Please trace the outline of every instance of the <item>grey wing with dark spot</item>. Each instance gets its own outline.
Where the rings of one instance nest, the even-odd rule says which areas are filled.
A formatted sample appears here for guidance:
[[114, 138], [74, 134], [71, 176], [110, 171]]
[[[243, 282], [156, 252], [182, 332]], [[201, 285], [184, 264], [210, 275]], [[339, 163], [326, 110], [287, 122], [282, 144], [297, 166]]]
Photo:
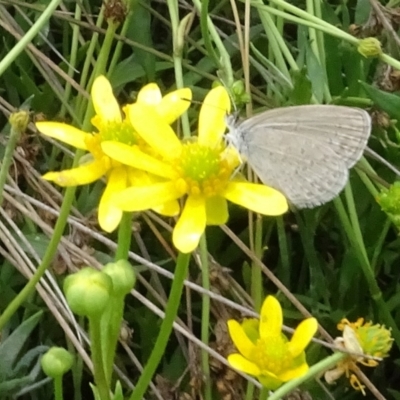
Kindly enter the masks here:
[[328, 202], [339, 194], [346, 184], [348, 177], [348, 169], [359, 160], [367, 143], [370, 132], [370, 117], [364, 110], [338, 106], [315, 106], [311, 105], [285, 108], [268, 111], [255, 116], [241, 123], [238, 128], [243, 138], [242, 154], [246, 157], [250, 165], [263, 182], [283, 192], [291, 203], [300, 208], [309, 208]]

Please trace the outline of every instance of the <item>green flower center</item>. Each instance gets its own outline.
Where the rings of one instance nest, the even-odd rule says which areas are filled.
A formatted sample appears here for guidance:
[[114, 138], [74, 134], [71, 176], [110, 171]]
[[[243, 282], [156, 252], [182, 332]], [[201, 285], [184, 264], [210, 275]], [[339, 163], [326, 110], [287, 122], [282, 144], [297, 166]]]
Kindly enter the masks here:
[[366, 323], [362, 326], [356, 330], [356, 335], [359, 342], [363, 350], [366, 354], [373, 355], [379, 357], [383, 357], [387, 356], [392, 346], [393, 339], [391, 337], [391, 332], [383, 326], [377, 324], [373, 325], [370, 323]]
[[189, 194], [196, 195], [202, 195], [209, 197], [216, 195], [224, 189], [232, 173], [232, 169], [229, 165], [227, 161], [222, 159], [221, 154], [222, 149], [216, 149], [205, 146], [195, 142], [190, 142], [183, 145], [182, 152], [177, 164], [177, 168], [180, 175], [187, 185]]
[[267, 371], [279, 376], [281, 372], [286, 370], [292, 366], [292, 358], [289, 352], [287, 351], [286, 340], [281, 336], [270, 336], [263, 339], [259, 338], [256, 343], [252, 361], [263, 371]]
[[138, 137], [131, 124], [126, 119], [122, 122], [111, 121], [103, 125], [101, 131], [98, 133], [101, 137], [101, 141], [114, 141], [123, 143], [129, 145], [133, 145], [138, 144]]

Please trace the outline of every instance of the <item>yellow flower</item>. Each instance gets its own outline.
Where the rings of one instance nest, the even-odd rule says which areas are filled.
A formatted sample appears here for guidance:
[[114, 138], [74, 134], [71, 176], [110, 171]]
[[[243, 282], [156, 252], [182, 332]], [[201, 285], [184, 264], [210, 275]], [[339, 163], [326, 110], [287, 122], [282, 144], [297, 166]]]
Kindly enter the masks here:
[[236, 347], [240, 353], [235, 353], [228, 356], [228, 363], [236, 369], [256, 377], [267, 389], [276, 390], [283, 383], [306, 374], [309, 368], [306, 360], [304, 351], [314, 335], [318, 326], [316, 318], [309, 318], [301, 322], [295, 331], [290, 341], [286, 337], [281, 331], [283, 322], [282, 309], [277, 299], [272, 296], [267, 296], [262, 306], [260, 321], [253, 319], [244, 320], [242, 324], [234, 320], [228, 320], [229, 333]]
[[370, 367], [374, 367], [378, 365], [378, 361], [369, 358], [365, 358], [361, 355], [364, 354], [380, 358], [387, 357], [392, 345], [393, 339], [389, 330], [378, 324], [372, 325], [372, 322], [364, 323], [364, 318], [360, 318], [353, 323], [344, 318], [337, 326], [339, 330], [343, 331], [343, 336], [335, 339], [335, 343], [340, 347], [342, 347], [349, 351], [359, 355], [350, 355], [338, 363], [335, 368], [328, 371], [324, 374], [325, 379], [328, 383], [332, 383], [344, 374], [349, 378], [351, 384], [354, 389], [360, 391], [365, 395], [364, 385], [362, 385], [357, 376], [351, 372], [357, 370], [357, 363]]
[[[187, 195], [183, 210], [173, 232], [173, 242], [176, 248], [184, 253], [194, 251], [207, 225], [217, 225], [226, 223], [228, 216], [227, 200], [262, 214], [275, 216], [283, 214], [288, 208], [286, 198], [279, 192], [264, 185], [246, 182], [236, 171], [240, 161], [238, 154], [231, 146], [226, 146], [223, 137], [226, 128], [225, 117], [231, 107], [229, 97], [224, 87], [218, 87], [211, 90], [206, 97], [200, 111], [197, 137], [181, 142], [167, 122], [151, 109], [139, 102], [126, 107], [126, 112], [134, 128], [159, 156], [164, 167], [157, 172], [155, 167], [151, 172], [165, 178], [154, 185], [127, 188], [114, 196], [115, 205], [126, 211], [140, 211], [161, 205]], [[123, 163], [130, 165], [134, 155], [129, 147], [115, 144], [104, 149], [109, 156]]]
[[[55, 138], [78, 149], [85, 150], [90, 153], [81, 158], [81, 165], [75, 168], [45, 174], [43, 178], [64, 187], [89, 184], [105, 176], [108, 182], [99, 202], [98, 218], [101, 228], [109, 233], [118, 226], [122, 216], [122, 210], [110, 202], [112, 194], [120, 191], [133, 184], [147, 184], [153, 180], [145, 171], [151, 172], [155, 168], [165, 168], [141, 149], [145, 144], [141, 138], [137, 135], [128, 119], [123, 117], [118, 103], [114, 96], [109, 81], [103, 76], [99, 76], [94, 81], [91, 92], [93, 104], [96, 114], [92, 119], [92, 123], [99, 132], [91, 134], [67, 124], [56, 122], [37, 122], [37, 127], [42, 134]], [[191, 92], [188, 88], [176, 91], [162, 98], [160, 91], [156, 84], [149, 84], [140, 91], [137, 101], [150, 108], [168, 123], [172, 123], [176, 118], [188, 108], [189, 102], [182, 97], [191, 98]], [[130, 147], [134, 156], [132, 163], [128, 166], [112, 159], [103, 151], [103, 145], [118, 143]], [[179, 211], [179, 204], [169, 203], [159, 207], [158, 211], [163, 212], [168, 215], [176, 215]]]

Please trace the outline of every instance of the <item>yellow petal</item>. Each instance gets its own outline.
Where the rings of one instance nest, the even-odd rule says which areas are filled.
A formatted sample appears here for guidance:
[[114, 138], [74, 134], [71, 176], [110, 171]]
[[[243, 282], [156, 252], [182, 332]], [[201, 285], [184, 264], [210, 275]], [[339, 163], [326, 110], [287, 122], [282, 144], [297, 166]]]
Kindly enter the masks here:
[[282, 380], [284, 382], [300, 377], [304, 375], [308, 372], [309, 368], [309, 366], [305, 362], [303, 363], [297, 367], [283, 372], [279, 374], [278, 373], [278, 378]]
[[43, 175], [42, 178], [49, 181], [52, 181], [59, 185], [63, 187], [72, 186], [83, 185], [91, 183], [97, 180], [103, 176], [107, 172], [108, 166], [101, 160], [96, 160], [88, 164], [71, 169], [58, 172], [49, 172]]
[[129, 117], [130, 122], [139, 135], [155, 150], [166, 159], [178, 158], [181, 153], [182, 145], [173, 130], [157, 113], [154, 109], [136, 103], [126, 107]]
[[183, 253], [189, 253], [195, 250], [204, 231], [206, 226], [206, 211], [204, 198], [199, 196], [188, 196], [182, 213], [173, 231], [173, 243], [176, 248]]
[[238, 353], [234, 353], [236, 354], [232, 354], [227, 357], [228, 363], [234, 368], [240, 371], [250, 375], [256, 376], [260, 375], [260, 371], [259, 367], [255, 364], [251, 362]]
[[100, 74], [95, 80], [93, 84], [91, 92], [92, 100], [95, 111], [97, 115], [103, 122], [107, 122], [112, 121], [121, 122], [122, 120], [120, 108], [118, 103], [114, 96], [112, 88], [110, 83], [106, 77]]
[[165, 178], [174, 179], [177, 175], [173, 168], [169, 165], [141, 151], [138, 146], [130, 146], [121, 142], [109, 141], [101, 141], [101, 147], [104, 153], [111, 158], [123, 164], [152, 173]]
[[279, 302], [275, 297], [271, 296], [267, 296], [262, 305], [260, 313], [260, 337], [264, 338], [267, 336], [280, 336], [282, 328], [283, 322], [282, 308]]
[[36, 122], [36, 126], [43, 135], [51, 137], [61, 141], [74, 147], [83, 150], [88, 150], [85, 142], [86, 137], [91, 135], [80, 130], [70, 125], [58, 122]]
[[146, 85], [139, 91], [137, 98], [137, 103], [144, 105], [155, 106], [156, 106], [160, 103], [162, 99], [162, 95], [160, 90], [157, 84], [153, 83], [150, 83]]
[[153, 210], [158, 213], [165, 216], [169, 217], [173, 217], [178, 215], [180, 211], [180, 206], [178, 200], [173, 200], [175, 201], [170, 201], [165, 203], [160, 206], [156, 207], [153, 207]]
[[230, 320], [227, 322], [229, 334], [233, 342], [238, 350], [244, 357], [248, 358], [252, 358], [256, 349], [255, 345], [246, 334], [242, 326], [235, 320]]
[[165, 181], [165, 180], [161, 178], [157, 181], [152, 181], [149, 176], [154, 177], [153, 175], [149, 175], [146, 171], [144, 171], [134, 168], [130, 168], [130, 166], [127, 170], [128, 176], [128, 187], [131, 186], [146, 186], [150, 185], [154, 183], [159, 183]]
[[230, 201], [245, 207], [255, 212], [266, 215], [275, 216], [285, 213], [288, 209], [288, 204], [286, 198], [278, 191], [265, 185], [246, 182], [230, 181], [223, 195]]
[[123, 211], [116, 207], [112, 201], [112, 196], [113, 194], [121, 191], [126, 188], [127, 180], [127, 172], [125, 167], [113, 168], [108, 176], [106, 188], [99, 202], [98, 216], [99, 224], [102, 229], [107, 232], [111, 232], [115, 230], [121, 221]]
[[189, 108], [192, 97], [192, 91], [188, 88], [182, 88], [175, 91], [164, 96], [159, 104], [156, 109], [159, 116], [166, 121], [169, 126], [171, 124], [179, 117]]
[[207, 198], [206, 205], [207, 225], [221, 225], [226, 223], [229, 218], [227, 201], [223, 197], [217, 196], [213, 196], [215, 197]]
[[200, 144], [211, 147], [219, 146], [226, 128], [225, 116], [230, 112], [230, 99], [225, 87], [219, 86], [210, 91], [205, 98], [200, 111], [199, 117], [198, 140]]
[[318, 328], [318, 321], [314, 318], [308, 318], [300, 323], [296, 329], [289, 343], [288, 344], [288, 348], [293, 357], [297, 357], [308, 345], [315, 334]]
[[163, 204], [177, 199], [183, 195], [184, 193], [175, 182], [165, 182], [163, 183], [159, 183], [147, 186], [133, 186], [113, 195], [112, 200], [115, 205], [125, 211], [141, 211], [157, 207]]

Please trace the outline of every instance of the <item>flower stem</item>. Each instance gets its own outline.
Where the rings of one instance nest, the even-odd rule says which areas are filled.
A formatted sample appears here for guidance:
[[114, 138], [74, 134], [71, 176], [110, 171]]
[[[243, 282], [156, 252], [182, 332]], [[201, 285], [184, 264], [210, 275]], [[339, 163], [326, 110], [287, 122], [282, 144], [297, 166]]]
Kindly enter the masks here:
[[[71, 78], [73, 78], [77, 61], [79, 45], [80, 33], [80, 29], [79, 24], [72, 25], [71, 49], [69, 58], [68, 75]], [[72, 88], [70, 81], [65, 81], [65, 89], [62, 94], [62, 106], [59, 114], [61, 119], [65, 118], [68, 110], [68, 106], [71, 101], [70, 99]], [[81, 21], [82, 8], [78, 2], [75, 7], [74, 21]]]
[[132, 234], [131, 229], [132, 213], [128, 212], [124, 212], [118, 229], [118, 244], [115, 256], [115, 261], [122, 259], [127, 260], [131, 241], [131, 236]]
[[282, 386], [269, 396], [267, 400], [276, 400], [281, 399], [287, 394], [291, 392], [296, 388], [306, 381], [314, 377], [319, 376], [323, 372], [331, 368], [337, 364], [341, 360], [349, 355], [345, 353], [338, 352], [324, 359], [311, 367], [306, 374], [299, 378], [291, 380]]
[[267, 388], [263, 387], [260, 391], [260, 393], [259, 400], [267, 400], [269, 395], [269, 390]]
[[15, 60], [21, 52], [23, 52], [26, 47], [43, 28], [61, 2], [61, 0], [52, 0], [41, 14], [37, 20], [28, 31], [22, 37], [12, 49], [8, 52], [6, 54], [0, 63], [0, 77]]
[[102, 336], [101, 333], [101, 318], [96, 316], [89, 318], [90, 331], [91, 347], [91, 357], [93, 362], [94, 374], [95, 383], [98, 390], [99, 396], [101, 400], [110, 400], [110, 389], [107, 380], [104, 367], [103, 356], [101, 341]]
[[[200, 258], [201, 262], [202, 284], [203, 289], [210, 290], [210, 281], [209, 277], [210, 273], [209, 268], [207, 246], [206, 236], [203, 234], [200, 240]], [[202, 297], [202, 310], [201, 333], [201, 339], [204, 344], [208, 346], [209, 340], [210, 305], [210, 300], [209, 296], [204, 294]], [[212, 396], [209, 363], [209, 353], [202, 348], [201, 352], [202, 366], [202, 373], [205, 384], [205, 388], [204, 399], [211, 400]]]
[[[173, 34], [173, 50], [174, 48], [173, 56], [175, 76], [175, 80], [178, 88], [183, 88], [184, 86], [183, 77], [182, 60], [183, 49], [185, 41], [184, 37], [186, 24], [189, 20], [186, 16], [179, 24], [179, 14], [177, 2], [174, 0], [168, 0], [167, 2], [169, 11]], [[188, 116], [186, 112], [181, 117], [183, 133], [184, 138], [190, 138], [190, 126]]]
[[53, 384], [54, 382], [54, 399], [57, 400], [63, 400], [62, 380], [62, 376], [56, 376], [54, 379]]
[[299, 69], [297, 64], [290, 51], [289, 50], [272, 17], [269, 9], [263, 8], [263, 3], [261, 0], [257, 0], [251, 4], [256, 7], [260, 17], [264, 29], [269, 41], [269, 47], [276, 60], [276, 64], [280, 72], [290, 81], [291, 81], [290, 73], [287, 67], [287, 62], [293, 71], [297, 71]]
[[253, 400], [254, 390], [255, 385], [249, 382], [248, 383], [246, 389], [246, 391], [245, 400]]
[[176, 317], [181, 298], [182, 291], [184, 286], [184, 281], [186, 277], [190, 258], [190, 253], [188, 254], [179, 253], [176, 266], [174, 278], [170, 292], [169, 299], [166, 307], [165, 316], [160, 328], [160, 332], [158, 336], [152, 352], [135, 388], [129, 400], [142, 400], [144, 394], [164, 353], [168, 341], [173, 327], [173, 323]]
[[11, 127], [10, 134], [5, 150], [4, 156], [1, 164], [0, 175], [0, 208], [3, 201], [3, 193], [10, 165], [11, 165], [13, 158], [14, 151], [20, 138], [27, 126], [29, 120], [29, 116], [28, 112], [20, 111], [22, 116], [26, 115], [26, 124], [12, 123], [12, 115], [10, 118], [10, 125]]
[[288, 287], [291, 281], [291, 271], [289, 257], [289, 249], [287, 237], [285, 230], [284, 221], [282, 216], [278, 216], [276, 219], [277, 227], [278, 239], [281, 265], [282, 275], [278, 276], [284, 285]]
[[125, 296], [117, 296], [114, 294], [110, 299], [104, 312], [101, 318], [101, 338], [103, 367], [106, 381], [109, 385], [111, 381], [116, 350], [120, 332], [122, 319], [123, 319], [124, 301]]
[[[91, 64], [94, 57], [94, 53], [97, 45], [98, 45], [99, 33], [94, 31], [90, 38], [90, 42], [88, 48], [86, 52], [86, 56], [80, 76], [79, 84], [83, 87], [88, 87], [87, 83], [89, 79], [89, 70], [92, 64]], [[87, 100], [84, 96], [80, 96], [77, 100], [75, 110], [82, 110], [80, 117], [82, 120], [84, 111], [87, 107]], [[100, 12], [98, 15], [96, 22], [96, 27], [99, 28], [102, 26], [104, 18], [104, 7], [101, 7]]]
[[[225, 47], [213, 23], [213, 20], [209, 16], [207, 12], [208, 8], [208, 0], [205, 1], [195, 0], [193, 2], [195, 6], [200, 13], [201, 17], [201, 23], [204, 24], [202, 27], [203, 40], [207, 43], [208, 35], [209, 33], [212, 38], [219, 53], [217, 58], [212, 57], [213, 52], [208, 56], [213, 59], [221, 70], [221, 77], [226, 86], [230, 88], [232, 85], [234, 80], [230, 56]], [[211, 40], [208, 41], [211, 43]]]
[[[262, 273], [261, 269], [259, 265], [253, 262], [252, 264], [251, 281], [251, 294], [255, 310], [259, 311], [261, 307], [263, 297], [262, 278]], [[263, 219], [260, 215], [256, 216], [255, 227], [254, 250], [255, 254], [258, 259], [262, 259], [263, 252], [262, 245], [262, 240], [263, 228], [262, 223]]]
[[[318, 30], [339, 38], [351, 43], [356, 46], [358, 46], [360, 40], [346, 32], [329, 23], [306, 12], [295, 6], [294, 6], [283, 0], [269, 0], [280, 8], [293, 14], [287, 13], [269, 6], [256, 3], [251, 3], [256, 7], [267, 11], [278, 16], [280, 16], [290, 21], [310, 27], [314, 27]], [[387, 54], [382, 54], [379, 56], [380, 60], [397, 69], [400, 69], [400, 62]]]
[[[122, 49], [124, 45], [123, 41], [119, 40], [118, 41], [114, 48], [113, 49], [113, 53], [109, 66], [108, 71], [108, 75], [111, 76], [115, 69], [118, 63], [121, 59], [121, 55]], [[131, 9], [130, 9], [126, 18], [125, 19], [122, 27], [119, 34], [122, 37], [127, 37], [127, 33], [129, 29], [129, 27], [132, 22], [133, 13]]]

